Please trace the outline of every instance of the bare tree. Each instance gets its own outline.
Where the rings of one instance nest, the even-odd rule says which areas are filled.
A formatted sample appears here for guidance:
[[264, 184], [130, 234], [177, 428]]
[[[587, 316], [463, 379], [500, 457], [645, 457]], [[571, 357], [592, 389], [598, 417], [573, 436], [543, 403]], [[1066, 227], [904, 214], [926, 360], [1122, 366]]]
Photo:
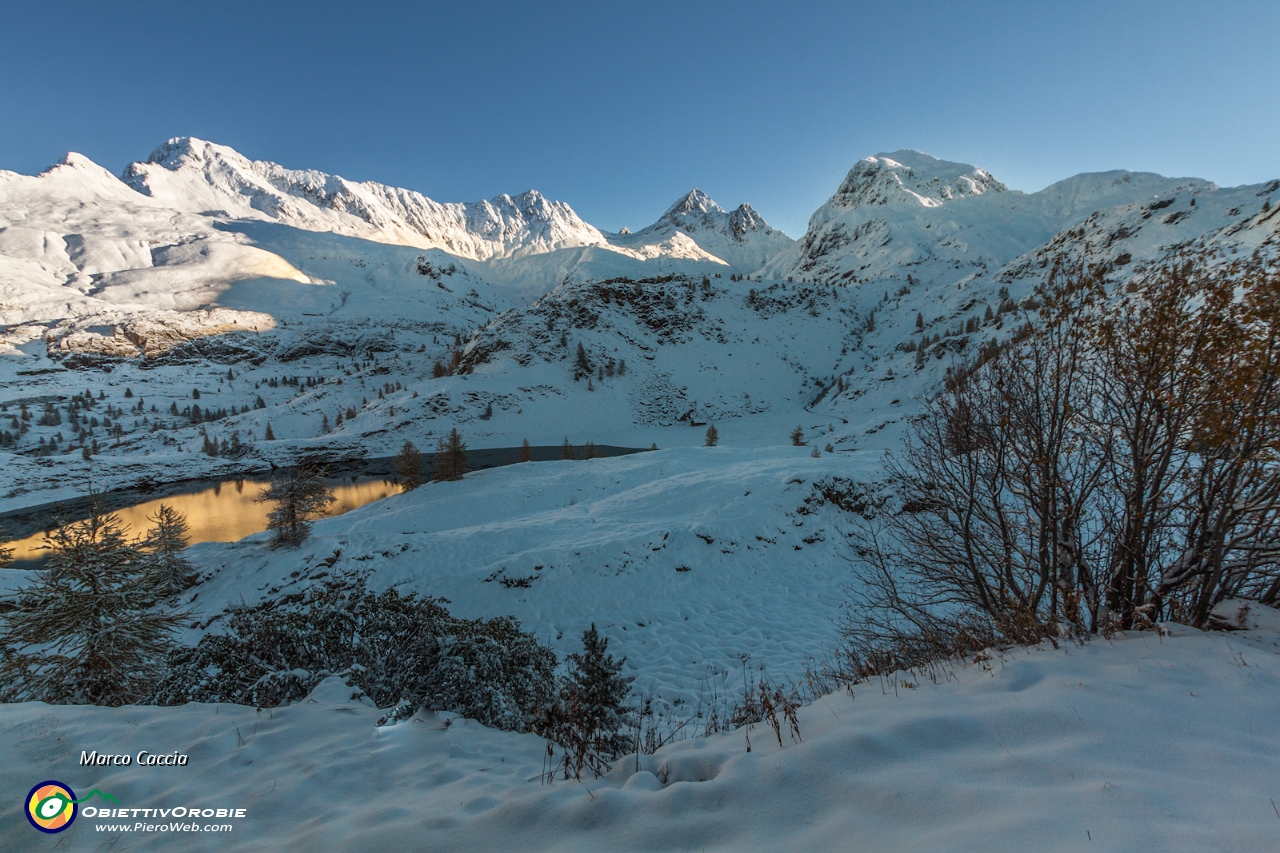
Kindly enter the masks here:
[[1207, 258], [1194, 258], [1150, 272], [1108, 294], [1104, 268], [1060, 268], [1019, 309], [1021, 321], [1008, 344], [987, 349], [971, 367], [955, 372], [912, 425], [903, 450], [887, 461], [895, 503], [859, 534], [865, 565], [860, 604], [894, 614], [886, 621], [876, 616], [861, 641], [894, 637], [902, 648], [931, 637], [956, 646], [961, 635], [1019, 643], [1066, 633], [1143, 628], [1169, 616], [1203, 627], [1213, 606], [1228, 596], [1244, 595], [1271, 603], [1280, 598], [1280, 321], [1280, 276], [1259, 264], [1214, 270]]

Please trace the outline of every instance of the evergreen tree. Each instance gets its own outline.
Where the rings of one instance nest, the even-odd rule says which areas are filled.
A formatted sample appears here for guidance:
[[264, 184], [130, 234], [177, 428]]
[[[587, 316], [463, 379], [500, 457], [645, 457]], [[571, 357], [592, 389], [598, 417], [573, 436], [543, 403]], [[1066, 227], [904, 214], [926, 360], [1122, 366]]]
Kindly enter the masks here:
[[522, 441], [520, 449], [519, 462], [531, 462], [533, 457], [531, 446], [527, 438]]
[[184, 516], [172, 507], [162, 503], [157, 510], [155, 515], [147, 517], [153, 524], [142, 545], [150, 553], [152, 566], [151, 574], [160, 594], [178, 593], [194, 585], [197, 579], [197, 573], [181, 552], [189, 545], [189, 527]]
[[573, 460], [577, 458], [573, 447], [566, 435], [562, 445], [559, 458], [562, 460]]
[[590, 441], [587, 441], [584, 446], [582, 457], [583, 460], [587, 460], [597, 458], [598, 454], [595, 447], [594, 443]]
[[8, 541], [8, 535], [2, 523], [0, 523], [0, 568], [7, 568], [12, 565], [14, 556], [14, 551], [11, 547], [7, 547], [4, 543]]
[[608, 639], [600, 637], [594, 624], [582, 634], [583, 652], [567, 655], [567, 675], [562, 679], [557, 699], [547, 710], [537, 725], [539, 732], [564, 748], [564, 756], [560, 763], [566, 778], [577, 778], [585, 768], [598, 775], [608, 771], [608, 762], [635, 748], [635, 742], [624, 732], [632, 721], [632, 709], [627, 703], [633, 678], [620, 675], [625, 658], [615, 660], [607, 651]]
[[576, 382], [583, 377], [589, 377], [592, 372], [592, 366], [582, 343], [579, 342], [575, 358], [574, 367], [574, 378]]
[[434, 463], [434, 476], [437, 481], [453, 481], [460, 480], [467, 471], [467, 459], [466, 446], [456, 428], [452, 428], [448, 436], [439, 438]]
[[417, 447], [410, 441], [406, 441], [394, 460], [394, 467], [400, 479], [401, 485], [406, 492], [412, 490], [423, 484], [422, 467], [423, 457]]
[[924, 322], [922, 313], [918, 311], [916, 319], [916, 330], [923, 330], [924, 326]]
[[264, 434], [264, 441], [275, 441], [275, 436], [271, 426], [269, 422], [267, 422]]
[[143, 700], [161, 673], [163, 660], [172, 645], [171, 635], [185, 615], [158, 607], [162, 594], [154, 582], [153, 561], [135, 543], [129, 542], [117, 516], [105, 512], [96, 494], [91, 496], [89, 519], [60, 526], [45, 537], [49, 557], [31, 585], [18, 590], [10, 600], [11, 608], [0, 617], [0, 699], [7, 701], [45, 701], [50, 703], [119, 705]]
[[791, 432], [790, 437], [792, 445], [797, 447], [805, 445], [804, 436], [804, 431], [801, 425], [799, 425]]
[[710, 425], [706, 431], [705, 446], [712, 447], [717, 445], [718, 441], [718, 431], [714, 425]]
[[324, 514], [327, 508], [335, 499], [323, 479], [323, 471], [317, 464], [305, 459], [297, 467], [279, 472], [273, 478], [270, 486], [262, 491], [254, 501], [274, 503], [274, 507], [268, 514], [268, 529], [274, 532], [274, 546], [297, 547], [308, 537], [313, 519]]

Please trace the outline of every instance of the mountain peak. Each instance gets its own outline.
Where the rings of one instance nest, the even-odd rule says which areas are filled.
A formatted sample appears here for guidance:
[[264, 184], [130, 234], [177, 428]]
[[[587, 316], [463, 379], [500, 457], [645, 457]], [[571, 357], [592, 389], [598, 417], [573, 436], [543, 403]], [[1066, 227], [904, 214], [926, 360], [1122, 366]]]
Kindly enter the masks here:
[[912, 149], [903, 149], [889, 153], [882, 153], [864, 158], [854, 165], [831, 200], [832, 204], [842, 207], [853, 207], [894, 203], [936, 207], [953, 200], [996, 192], [1005, 192], [1007, 188], [986, 171], [973, 165], [946, 161]]
[[722, 214], [726, 212], [713, 200], [698, 188], [694, 188], [678, 200], [670, 207], [659, 221], [675, 219], [677, 217], [695, 214], [718, 213]]

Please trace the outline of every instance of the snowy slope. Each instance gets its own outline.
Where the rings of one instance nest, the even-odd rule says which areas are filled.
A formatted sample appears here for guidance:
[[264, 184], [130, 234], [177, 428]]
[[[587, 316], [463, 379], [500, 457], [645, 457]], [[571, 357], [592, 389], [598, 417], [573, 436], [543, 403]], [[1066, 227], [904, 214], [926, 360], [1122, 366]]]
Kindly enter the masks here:
[[778, 680], [801, 681], [810, 657], [835, 642], [835, 624], [849, 567], [843, 534], [849, 520], [814, 491], [834, 478], [867, 479], [879, 462], [873, 453], [813, 459], [805, 448], [779, 447], [751, 450], [721, 447], [674, 449], [604, 459], [531, 463], [472, 473], [459, 483], [432, 483], [319, 523], [301, 550], [272, 551], [264, 534], [235, 543], [207, 543], [191, 548], [191, 557], [208, 578], [199, 588], [196, 620], [204, 622], [231, 603], [290, 594], [324, 561], [328, 571], [371, 570], [377, 588], [392, 586], [450, 599], [453, 613], [467, 617], [513, 615], [561, 656], [576, 649], [583, 629], [594, 622], [636, 677], [636, 691], [682, 718], [692, 713], [709, 671], [740, 670], [742, 653]]
[[[1280, 637], [1274, 625], [1246, 634], [1205, 634], [1174, 625], [1172, 636], [1136, 635], [1074, 647], [1017, 651], [980, 665], [952, 669], [936, 682], [908, 674], [819, 700], [799, 712], [801, 743], [757, 725], [749, 753], [744, 731], [679, 741], [654, 755], [624, 760], [604, 779], [539, 785], [546, 747], [534, 736], [496, 732], [446, 714], [424, 713], [390, 728], [374, 728], [380, 714], [333, 680], [320, 685], [308, 701], [267, 713], [234, 706], [92, 708], [31, 704], [0, 706], [0, 747], [7, 757], [0, 774], [7, 789], [21, 791], [50, 776], [69, 783], [79, 793], [97, 787], [131, 808], [245, 807], [245, 818], [198, 822], [234, 825], [226, 834], [148, 831], [134, 827], [190, 820], [83, 817], [59, 836], [39, 836], [13, 807], [0, 814], [0, 838], [23, 850], [192, 850], [617, 851], [702, 850], [1069, 851], [1095, 849], [1133, 853], [1273, 850], [1276, 840], [1280, 729], [1274, 709], [1280, 698]], [[191, 757], [186, 768], [79, 767], [80, 750], [176, 750]]]

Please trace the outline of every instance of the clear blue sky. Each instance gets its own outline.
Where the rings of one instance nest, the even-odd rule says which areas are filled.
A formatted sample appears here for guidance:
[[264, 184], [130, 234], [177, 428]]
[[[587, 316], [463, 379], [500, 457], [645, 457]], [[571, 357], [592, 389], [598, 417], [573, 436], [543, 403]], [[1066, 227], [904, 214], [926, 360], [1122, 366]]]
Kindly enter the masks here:
[[0, 16], [0, 168], [33, 174], [72, 149], [117, 172], [171, 136], [192, 135], [233, 146], [250, 157], [408, 187], [442, 201], [472, 200], [532, 188], [570, 203], [585, 219], [607, 229], [644, 227], [686, 190], [698, 185], [727, 207], [749, 200], [770, 222], [796, 236], [858, 157], [906, 146], [985, 167], [1011, 187], [1033, 191], [1076, 172], [1121, 168], [1203, 177], [1228, 185], [1280, 177], [1280, 2], [1124, 2], [709, 3], [685, 2], [515, 3], [68, 3], [7, 1]]

